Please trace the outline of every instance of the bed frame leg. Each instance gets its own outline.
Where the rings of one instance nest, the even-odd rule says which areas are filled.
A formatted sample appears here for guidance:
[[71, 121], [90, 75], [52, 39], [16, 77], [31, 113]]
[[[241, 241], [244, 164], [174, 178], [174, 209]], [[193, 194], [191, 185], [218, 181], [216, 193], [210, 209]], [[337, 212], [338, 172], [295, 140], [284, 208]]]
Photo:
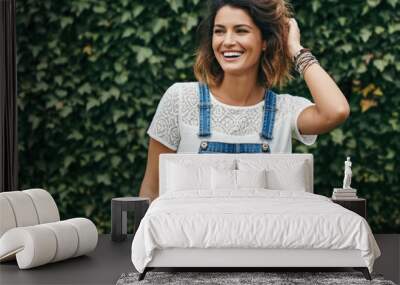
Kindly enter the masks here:
[[366, 280], [372, 280], [371, 277], [371, 276], [367, 267], [358, 267], [354, 268], [355, 270], [360, 271], [362, 272]]
[[138, 281], [140, 281], [144, 279], [147, 272], [148, 271], [149, 271], [147, 267], [146, 267], [143, 272], [139, 274]]

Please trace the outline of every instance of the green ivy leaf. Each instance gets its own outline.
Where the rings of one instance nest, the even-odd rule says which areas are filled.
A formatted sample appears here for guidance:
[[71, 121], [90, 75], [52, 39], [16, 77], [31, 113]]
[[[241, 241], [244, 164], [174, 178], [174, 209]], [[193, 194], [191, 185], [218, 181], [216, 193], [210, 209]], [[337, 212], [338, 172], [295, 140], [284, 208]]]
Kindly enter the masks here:
[[392, 34], [396, 32], [400, 31], [400, 23], [392, 23], [394, 24], [389, 24], [388, 26], [388, 30], [389, 34]]
[[93, 11], [96, 13], [100, 14], [104, 14], [107, 10], [106, 7], [105, 7], [101, 5], [102, 6], [97, 6], [93, 7]]
[[387, 61], [383, 59], [378, 59], [373, 61], [374, 66], [381, 72], [384, 71], [384, 70], [388, 64], [388, 61]]
[[170, 5], [171, 9], [176, 13], [178, 12], [179, 8], [183, 7], [183, 1], [181, 0], [167, 0], [167, 1]]
[[72, 17], [61, 17], [61, 22], [60, 22], [62, 30], [63, 29], [67, 26], [73, 24], [74, 20]]
[[154, 34], [156, 34], [160, 32], [163, 28], [168, 28], [168, 20], [160, 18], [159, 18], [154, 21], [154, 22], [152, 30]]
[[70, 164], [73, 164], [71, 163], [75, 162], [75, 158], [72, 156], [66, 156], [64, 159], [64, 168], [68, 168]]
[[134, 28], [130, 27], [129, 27], [125, 29], [122, 35], [122, 38], [126, 38], [129, 37], [135, 33], [137, 31]]
[[362, 37], [363, 42], [367, 42], [370, 37], [372, 34], [371, 30], [367, 28], [363, 28], [360, 33], [361, 39]]
[[85, 94], [90, 94], [92, 91], [92, 89], [91, 85], [87, 82], [85, 83], [78, 89], [78, 93], [82, 95]]
[[88, 100], [88, 101], [86, 105], [86, 111], [90, 111], [89, 110], [100, 105], [100, 101], [97, 98], [91, 97]]
[[119, 74], [115, 77], [115, 83], [120, 84], [118, 85], [122, 85], [128, 81], [128, 74], [127, 72], [123, 72]]
[[121, 23], [124, 23], [132, 19], [132, 15], [130, 11], [125, 11], [121, 17]]
[[344, 140], [344, 135], [342, 130], [340, 129], [336, 129], [332, 131], [331, 130], [330, 136], [332, 137], [332, 141], [337, 144], [340, 145], [342, 145]]
[[34, 115], [29, 115], [28, 120], [31, 124], [32, 125], [32, 129], [35, 130], [39, 125], [42, 120], [42, 119]]
[[321, 7], [321, 3], [320, 0], [313, 0], [312, 3], [312, 10], [314, 13], [318, 11]]
[[144, 10], [145, 7], [141, 5], [136, 5], [133, 11], [133, 18], [135, 18], [139, 16]]
[[72, 133], [67, 136], [67, 139], [79, 141], [83, 139], [83, 135], [78, 131], [77, 130], [73, 130]]
[[150, 58], [153, 54], [153, 53], [151, 49], [146, 47], [140, 47], [137, 52], [137, 60], [138, 64], [139, 64], [143, 63], [146, 59]]
[[103, 159], [106, 155], [106, 153], [102, 151], [96, 151], [95, 153], [94, 160], [97, 162]]
[[119, 119], [125, 115], [125, 112], [120, 110], [115, 110], [113, 113], [113, 121], [114, 123], [118, 121]]
[[120, 95], [120, 91], [117, 87], [113, 86], [114, 87], [111, 87], [109, 91], [112, 96], [116, 99], [119, 99]]
[[72, 108], [69, 106], [63, 106], [61, 109], [61, 110], [60, 114], [61, 118], [65, 118], [69, 116], [72, 112]]
[[371, 7], [373, 8], [379, 5], [381, 1], [382, 0], [367, 0], [367, 4]]
[[128, 125], [125, 123], [118, 123], [116, 126], [116, 134], [120, 133], [124, 131], [127, 131], [128, 129]]
[[123, 160], [118, 156], [112, 156], [111, 161], [112, 166], [113, 168], [117, 168], [121, 162]]
[[92, 214], [95, 208], [95, 205], [93, 204], [86, 204], [84, 207], [85, 216], [88, 217], [90, 217]]
[[378, 35], [382, 34], [385, 30], [385, 28], [381, 26], [376, 26], [375, 29], [374, 28], [376, 34]]

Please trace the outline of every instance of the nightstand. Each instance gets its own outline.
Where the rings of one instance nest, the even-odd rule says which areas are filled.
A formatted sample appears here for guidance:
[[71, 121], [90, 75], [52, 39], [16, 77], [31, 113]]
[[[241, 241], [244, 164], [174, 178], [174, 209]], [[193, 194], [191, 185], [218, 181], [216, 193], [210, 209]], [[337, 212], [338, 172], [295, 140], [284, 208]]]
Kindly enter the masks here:
[[133, 212], [134, 216], [133, 235], [137, 232], [136, 231], [150, 204], [150, 198], [134, 197], [121, 197], [119, 198], [113, 198], [111, 202], [111, 237], [112, 241], [124, 241], [127, 237], [127, 212]]
[[358, 214], [364, 218], [367, 219], [366, 203], [366, 199], [362, 198], [344, 199], [334, 199], [330, 198], [333, 202], [338, 204], [345, 208], [350, 210]]

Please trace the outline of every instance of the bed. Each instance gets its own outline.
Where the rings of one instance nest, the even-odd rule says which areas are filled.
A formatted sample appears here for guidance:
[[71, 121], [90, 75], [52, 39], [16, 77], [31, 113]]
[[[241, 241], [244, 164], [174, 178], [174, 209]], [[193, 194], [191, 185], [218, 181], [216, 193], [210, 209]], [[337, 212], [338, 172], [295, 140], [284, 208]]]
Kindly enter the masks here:
[[235, 267], [240, 268], [253, 267], [350, 267], [362, 271], [366, 279], [370, 280], [374, 262], [381, 254], [366, 219], [332, 202], [329, 198], [313, 193], [313, 156], [308, 154], [163, 154], [160, 156], [159, 173], [160, 196], [152, 202], [135, 235], [132, 244], [132, 263], [140, 273], [139, 280], [143, 279], [147, 271], [160, 267]]

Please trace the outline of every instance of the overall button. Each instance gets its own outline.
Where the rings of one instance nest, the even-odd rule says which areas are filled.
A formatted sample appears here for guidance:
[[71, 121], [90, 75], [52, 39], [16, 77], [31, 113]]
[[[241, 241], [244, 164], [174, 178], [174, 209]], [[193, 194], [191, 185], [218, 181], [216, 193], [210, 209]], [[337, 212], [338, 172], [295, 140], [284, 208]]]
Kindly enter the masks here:
[[207, 148], [208, 144], [206, 141], [202, 141], [200, 145], [201, 149], [205, 150]]
[[269, 151], [268, 150], [269, 146], [268, 143], [262, 143], [262, 148], [263, 152]]

